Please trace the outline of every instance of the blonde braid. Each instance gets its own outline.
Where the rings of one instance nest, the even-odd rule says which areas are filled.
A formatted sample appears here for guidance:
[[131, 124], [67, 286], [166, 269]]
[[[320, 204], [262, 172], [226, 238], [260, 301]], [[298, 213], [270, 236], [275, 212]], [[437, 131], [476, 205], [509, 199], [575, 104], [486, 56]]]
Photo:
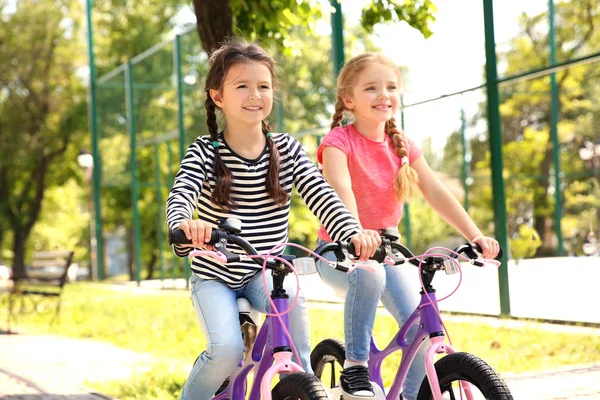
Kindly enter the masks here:
[[[412, 196], [414, 189], [418, 182], [418, 176], [415, 170], [407, 163], [401, 165], [394, 180], [394, 187], [398, 200], [403, 202], [409, 200]], [[385, 127], [386, 132], [390, 137], [395, 152], [401, 160], [402, 159], [409, 156], [405, 145], [403, 133], [400, 132], [396, 126], [395, 119], [392, 118], [386, 122]]]
[[332, 129], [340, 125], [343, 120], [344, 116], [345, 106], [341, 96], [337, 96], [337, 101], [335, 107], [335, 112], [332, 118], [332, 123], [330, 128]]

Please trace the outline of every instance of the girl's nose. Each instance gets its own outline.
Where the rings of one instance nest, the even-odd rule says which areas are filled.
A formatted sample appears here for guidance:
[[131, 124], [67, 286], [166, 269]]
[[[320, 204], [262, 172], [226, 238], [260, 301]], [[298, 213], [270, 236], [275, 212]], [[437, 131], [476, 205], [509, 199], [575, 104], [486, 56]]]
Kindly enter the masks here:
[[256, 90], [252, 90], [250, 93], [249, 98], [250, 100], [259, 99], [260, 99], [260, 93]]
[[380, 91], [378, 97], [378, 99], [383, 100], [389, 98], [389, 96], [386, 91]]

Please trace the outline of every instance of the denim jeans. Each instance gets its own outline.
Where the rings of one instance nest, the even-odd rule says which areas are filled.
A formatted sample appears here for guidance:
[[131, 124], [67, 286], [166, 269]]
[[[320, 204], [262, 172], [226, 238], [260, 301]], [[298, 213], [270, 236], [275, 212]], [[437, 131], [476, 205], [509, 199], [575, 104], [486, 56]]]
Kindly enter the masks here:
[[[405, 322], [420, 302], [418, 279], [416, 268], [409, 265], [391, 266], [384, 264], [374, 272], [358, 269], [349, 274], [343, 273], [335, 270], [322, 261], [317, 261], [317, 269], [323, 281], [333, 288], [340, 297], [345, 297], [344, 312], [344, 323], [346, 354], [346, 360], [365, 361], [369, 359], [370, 342], [379, 300], [392, 315], [400, 326]], [[409, 400], [416, 399], [420, 385], [426, 373], [424, 361], [425, 354], [430, 344], [428, 338], [418, 351], [405, 380], [403, 394], [404, 398]], [[331, 252], [326, 254], [324, 258], [335, 261], [335, 255]], [[416, 324], [409, 332], [408, 338], [412, 338], [417, 328]], [[318, 239], [317, 246], [326, 242]]]
[[[193, 274], [191, 281], [191, 299], [199, 322], [206, 336], [207, 346], [193, 366], [182, 392], [181, 399], [186, 400], [210, 399], [223, 382], [237, 367], [243, 358], [244, 347], [240, 328], [236, 300], [239, 296], [247, 298], [255, 309], [262, 313], [268, 313], [270, 306], [267, 295], [263, 286], [262, 274], [258, 272], [245, 287], [235, 290], [228, 287], [224, 282], [217, 280], [204, 280]], [[310, 362], [309, 324], [305, 298], [301, 291], [297, 301], [290, 314], [290, 332], [305, 371], [312, 373]], [[292, 277], [284, 282], [284, 287], [291, 300], [296, 296], [296, 282]], [[266, 280], [269, 287], [269, 294], [272, 287], [272, 279], [269, 273]]]

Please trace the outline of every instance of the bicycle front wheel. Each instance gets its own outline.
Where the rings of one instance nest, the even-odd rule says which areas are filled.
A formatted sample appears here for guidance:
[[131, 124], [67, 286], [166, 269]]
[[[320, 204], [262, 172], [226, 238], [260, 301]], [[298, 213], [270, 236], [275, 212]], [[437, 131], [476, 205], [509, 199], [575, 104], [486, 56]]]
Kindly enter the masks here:
[[272, 392], [272, 400], [328, 400], [327, 394], [321, 382], [314, 375], [302, 372], [299, 372], [286, 376], [277, 383]]
[[[443, 357], [435, 363], [435, 367], [441, 390], [443, 399], [456, 399], [465, 398], [460, 382], [467, 382], [471, 384], [471, 388], [474, 400], [481, 400], [485, 399], [494, 400], [513, 400], [511, 393], [503, 380], [495, 370], [484, 361], [477, 356], [467, 353], [455, 353]], [[433, 398], [427, 376], [425, 377], [421, 385], [418, 396], [418, 400], [432, 400]]]
[[342, 372], [345, 359], [345, 345], [340, 341], [336, 339], [325, 339], [318, 344], [313, 350], [310, 355], [311, 365], [315, 375], [325, 384], [327, 388], [333, 388], [337, 386], [339, 375], [338, 370]]

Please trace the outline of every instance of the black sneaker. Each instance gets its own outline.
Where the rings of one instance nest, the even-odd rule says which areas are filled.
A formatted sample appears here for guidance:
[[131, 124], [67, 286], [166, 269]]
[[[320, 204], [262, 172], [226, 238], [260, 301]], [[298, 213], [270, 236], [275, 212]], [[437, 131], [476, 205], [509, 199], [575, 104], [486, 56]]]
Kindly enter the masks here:
[[358, 365], [344, 369], [341, 373], [340, 383], [343, 393], [343, 400], [375, 400], [375, 396], [373, 388], [369, 380], [369, 375], [368, 368], [363, 366]]

